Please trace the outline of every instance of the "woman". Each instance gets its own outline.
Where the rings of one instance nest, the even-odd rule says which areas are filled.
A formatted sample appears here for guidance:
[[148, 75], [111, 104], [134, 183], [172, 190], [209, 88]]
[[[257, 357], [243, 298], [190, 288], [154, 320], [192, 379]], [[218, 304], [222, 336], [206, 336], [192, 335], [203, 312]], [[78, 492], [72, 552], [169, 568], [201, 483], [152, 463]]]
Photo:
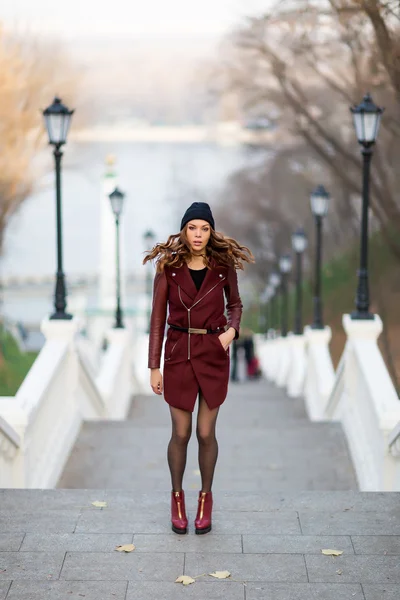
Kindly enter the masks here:
[[[242, 261], [255, 262], [249, 249], [215, 231], [214, 219], [209, 204], [195, 201], [186, 211], [182, 219], [180, 233], [169, 236], [167, 242], [158, 244], [148, 253], [143, 262], [157, 258], [157, 271], [154, 279], [152, 311], [150, 325], [148, 366], [151, 370], [150, 384], [155, 394], [162, 395], [169, 405], [172, 422], [172, 435], [168, 447], [168, 462], [171, 474], [171, 519], [173, 532], [186, 534], [188, 524], [182, 483], [186, 463], [187, 447], [191, 434], [193, 411], [198, 394], [199, 402], [196, 431], [199, 444], [199, 463], [202, 485], [199, 495], [195, 528], [197, 535], [211, 531], [212, 493], [211, 489], [218, 450], [215, 429], [219, 407], [226, 398], [229, 376], [229, 347], [233, 339], [238, 339], [242, 307], [238, 290], [236, 268], [244, 269]], [[167, 337], [164, 352], [163, 377], [160, 371], [160, 360], [168, 305], [169, 309]], [[224, 314], [224, 292], [226, 297], [228, 321]]]

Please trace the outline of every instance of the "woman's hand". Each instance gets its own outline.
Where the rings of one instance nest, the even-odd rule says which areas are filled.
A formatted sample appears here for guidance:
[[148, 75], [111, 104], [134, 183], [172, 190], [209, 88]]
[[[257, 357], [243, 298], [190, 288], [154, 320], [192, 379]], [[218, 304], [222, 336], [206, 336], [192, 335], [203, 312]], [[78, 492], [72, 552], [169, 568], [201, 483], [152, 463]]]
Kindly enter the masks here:
[[218, 336], [221, 344], [223, 346], [224, 350], [228, 350], [227, 349], [235, 337], [236, 332], [234, 328], [230, 327], [227, 331]]
[[163, 390], [163, 380], [162, 375], [159, 368], [152, 368], [151, 371], [150, 381], [153, 392], [158, 395], [161, 395]]

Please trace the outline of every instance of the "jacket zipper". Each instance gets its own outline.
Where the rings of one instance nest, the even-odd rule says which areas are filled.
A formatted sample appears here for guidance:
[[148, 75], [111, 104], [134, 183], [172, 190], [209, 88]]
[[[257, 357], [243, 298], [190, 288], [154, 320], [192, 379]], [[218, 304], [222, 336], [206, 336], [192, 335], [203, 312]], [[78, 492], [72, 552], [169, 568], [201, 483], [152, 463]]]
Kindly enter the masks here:
[[[186, 306], [181, 297], [180, 285], [179, 287], [178, 285], [178, 289], [179, 297], [181, 302], [188, 312], [188, 327], [191, 328], [190, 312], [193, 307], [195, 306], [202, 300], [221, 283], [227, 277], [222, 277], [218, 283], [213, 286], [205, 295], [198, 300], [189, 308]], [[190, 331], [188, 334], [188, 361], [190, 358]]]
[[[188, 359], [190, 359], [190, 331], [188, 334]], [[190, 329], [191, 325], [190, 316], [190, 311], [191, 309], [189, 307], [188, 312], [188, 326]]]

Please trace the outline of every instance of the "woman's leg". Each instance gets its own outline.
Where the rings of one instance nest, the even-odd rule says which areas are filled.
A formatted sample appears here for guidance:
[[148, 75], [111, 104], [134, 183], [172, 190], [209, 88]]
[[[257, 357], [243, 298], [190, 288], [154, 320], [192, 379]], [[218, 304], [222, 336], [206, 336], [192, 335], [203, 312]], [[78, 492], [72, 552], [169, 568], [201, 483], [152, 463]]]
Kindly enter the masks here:
[[212, 409], [209, 408], [201, 392], [200, 393], [196, 433], [199, 445], [199, 452], [198, 456], [202, 482], [202, 492], [209, 492], [211, 489], [215, 467], [218, 455], [218, 445], [215, 433], [216, 422], [219, 410], [219, 407]]
[[192, 425], [192, 413], [187, 411], [170, 406], [170, 410], [172, 423], [172, 433], [167, 452], [168, 463], [171, 474], [172, 490], [177, 492], [182, 490], [182, 486], [183, 476], [186, 464], [187, 450], [187, 446], [191, 435]]

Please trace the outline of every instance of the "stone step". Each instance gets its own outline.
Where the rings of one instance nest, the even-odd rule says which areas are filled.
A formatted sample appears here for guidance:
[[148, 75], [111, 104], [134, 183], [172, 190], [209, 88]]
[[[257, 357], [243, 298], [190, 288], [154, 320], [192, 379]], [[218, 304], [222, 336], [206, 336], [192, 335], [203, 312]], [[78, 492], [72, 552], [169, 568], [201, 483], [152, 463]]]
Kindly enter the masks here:
[[[215, 490], [247, 491], [296, 490], [327, 490], [356, 489], [357, 485], [341, 425], [333, 422], [309, 423], [302, 399], [289, 399], [282, 391], [262, 381], [231, 385], [228, 398], [221, 407], [217, 423], [217, 436], [219, 444], [219, 453], [213, 486]], [[99, 421], [85, 422], [58, 486], [69, 488], [100, 488], [105, 487], [155, 491], [171, 489], [166, 457], [166, 452], [171, 430], [169, 408], [163, 398], [154, 396], [135, 396], [127, 421]], [[193, 431], [188, 450], [188, 457], [184, 483], [187, 489], [198, 489], [200, 484], [197, 455], [198, 447], [195, 432], [196, 409], [193, 416]]]
[[[201, 537], [194, 534], [193, 521], [197, 505], [197, 492], [189, 490], [186, 495], [189, 524], [189, 534], [179, 536], [171, 532], [169, 518], [170, 492], [150, 493], [120, 489], [102, 489], [0, 490], [0, 600], [147, 600], [151, 598], [166, 600], [197, 599], [222, 600], [398, 600], [400, 592], [400, 493], [372, 493], [355, 491], [248, 493], [214, 492], [213, 530]], [[182, 573], [197, 578], [192, 585], [185, 587], [174, 582]], [[230, 571], [230, 579], [218, 580], [208, 574], [217, 571]], [[135, 551], [128, 553], [116, 552], [117, 545], [135, 544]], [[335, 549], [344, 553], [336, 557], [322, 555], [321, 549]], [[100, 509], [91, 504], [98, 499], [108, 504]]]

